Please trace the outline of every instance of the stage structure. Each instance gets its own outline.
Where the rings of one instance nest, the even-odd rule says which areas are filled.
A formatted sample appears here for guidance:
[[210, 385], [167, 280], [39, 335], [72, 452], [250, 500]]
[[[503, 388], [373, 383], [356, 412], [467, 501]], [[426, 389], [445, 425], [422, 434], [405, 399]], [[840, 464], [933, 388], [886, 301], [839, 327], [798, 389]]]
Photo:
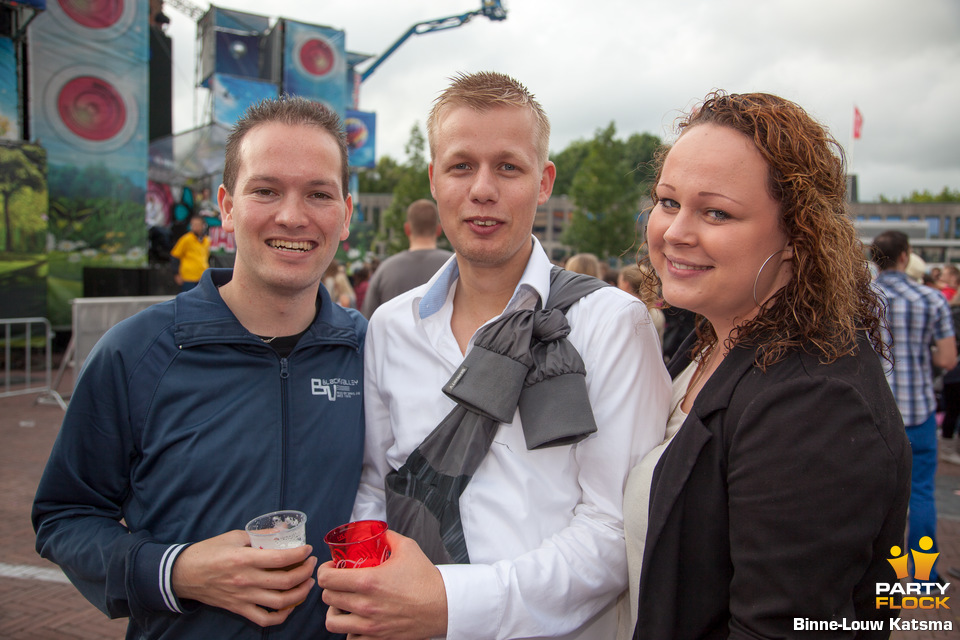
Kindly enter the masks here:
[[147, 167], [147, 108], [149, 51], [148, 0], [116, 0], [109, 3], [74, 0], [56, 0], [34, 16], [25, 32], [28, 68], [24, 68], [29, 88], [25, 124], [20, 133], [45, 149], [49, 197], [49, 244], [47, 254], [47, 316], [55, 327], [70, 324], [69, 300], [82, 294], [82, 272], [85, 266], [139, 267], [145, 263], [147, 231], [144, 220]]
[[[194, 154], [193, 140], [217, 140], [219, 132], [203, 133], [202, 129], [220, 126], [229, 128], [248, 107], [260, 100], [282, 94], [298, 95], [322, 102], [336, 111], [342, 118], [348, 131], [351, 167], [358, 169], [375, 167], [376, 114], [359, 110], [359, 86], [410, 37], [462, 26], [478, 15], [500, 22], [506, 18], [506, 11], [499, 0], [483, 0], [479, 9], [444, 18], [419, 22], [412, 26], [382, 54], [375, 56], [348, 51], [345, 31], [328, 26], [311, 24], [280, 18], [273, 22], [266, 16], [211, 6], [205, 11], [185, 0], [167, 0], [167, 4], [197, 20], [199, 49], [196, 84], [209, 90], [208, 123], [185, 134], [186, 141], [159, 140], [150, 145], [150, 179], [182, 184], [205, 178], [212, 184], [219, 184], [222, 167], [212, 167], [213, 162], [191, 160], [180, 154]], [[200, 176], [196, 171], [201, 165], [210, 168], [210, 174]], [[171, 169], [184, 171], [180, 176], [170, 176]], [[214, 148], [205, 146], [202, 151], [216, 155]]]
[[[225, 134], [247, 107], [263, 98], [289, 93], [324, 102], [340, 114], [347, 130], [355, 198], [356, 171], [375, 167], [376, 114], [359, 110], [360, 85], [409, 37], [460, 26], [477, 16], [503, 21], [507, 14], [499, 1], [482, 0], [480, 9], [413, 25], [379, 57], [350, 52], [343, 29], [213, 7], [201, 8], [186, 0], [0, 0], [0, 205], [0, 276], [6, 291], [16, 291], [24, 309], [7, 308], [6, 315], [47, 316], [55, 328], [71, 325], [70, 300], [85, 295], [86, 272], [143, 271], [152, 257], [163, 254], [147, 239], [171, 237], [189, 212], [203, 208], [203, 186], [214, 192], [221, 180]], [[199, 25], [195, 85], [210, 91], [204, 124], [197, 129], [171, 136], [172, 67], [164, 6], [185, 13]], [[230, 253], [233, 240], [216, 227], [217, 246]], [[151, 282], [156, 274], [139, 274], [137, 282]], [[166, 293], [152, 290], [127, 295]]]

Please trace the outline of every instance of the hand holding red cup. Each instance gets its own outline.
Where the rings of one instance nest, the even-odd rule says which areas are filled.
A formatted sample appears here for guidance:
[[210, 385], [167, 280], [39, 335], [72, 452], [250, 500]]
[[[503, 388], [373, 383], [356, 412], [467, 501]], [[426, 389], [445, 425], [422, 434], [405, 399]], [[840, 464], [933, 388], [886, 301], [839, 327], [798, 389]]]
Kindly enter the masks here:
[[326, 534], [324, 540], [330, 547], [332, 558], [337, 568], [365, 568], [378, 566], [390, 556], [390, 548], [386, 541], [385, 533], [387, 529], [387, 522], [375, 520], [363, 520], [348, 523], [338, 526]]

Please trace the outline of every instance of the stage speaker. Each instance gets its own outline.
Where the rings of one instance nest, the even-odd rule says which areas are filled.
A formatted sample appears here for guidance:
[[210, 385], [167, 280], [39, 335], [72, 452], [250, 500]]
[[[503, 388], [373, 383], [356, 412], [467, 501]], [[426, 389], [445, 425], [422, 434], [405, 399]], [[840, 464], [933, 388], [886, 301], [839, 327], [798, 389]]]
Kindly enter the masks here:
[[160, 28], [150, 27], [149, 93], [149, 141], [171, 135], [173, 131], [172, 112], [173, 90], [172, 57], [171, 52], [172, 41]]
[[12, 8], [4, 6], [0, 6], [0, 37], [12, 38], [16, 32], [16, 27], [15, 10]]
[[142, 296], [149, 295], [149, 270], [138, 268], [83, 267], [83, 297], [113, 297]]

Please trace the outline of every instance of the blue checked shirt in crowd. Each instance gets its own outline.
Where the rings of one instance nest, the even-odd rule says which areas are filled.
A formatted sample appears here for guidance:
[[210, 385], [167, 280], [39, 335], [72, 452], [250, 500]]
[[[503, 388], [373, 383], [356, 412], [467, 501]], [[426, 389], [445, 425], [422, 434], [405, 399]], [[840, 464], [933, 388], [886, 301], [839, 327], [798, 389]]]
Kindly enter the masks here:
[[893, 366], [886, 364], [886, 375], [906, 426], [916, 425], [925, 422], [936, 409], [934, 392], [931, 347], [935, 341], [955, 335], [949, 306], [943, 294], [933, 288], [913, 282], [904, 272], [888, 270], [880, 273], [875, 282], [884, 299], [886, 319], [884, 330], [884, 342], [889, 345], [892, 333], [893, 345]]

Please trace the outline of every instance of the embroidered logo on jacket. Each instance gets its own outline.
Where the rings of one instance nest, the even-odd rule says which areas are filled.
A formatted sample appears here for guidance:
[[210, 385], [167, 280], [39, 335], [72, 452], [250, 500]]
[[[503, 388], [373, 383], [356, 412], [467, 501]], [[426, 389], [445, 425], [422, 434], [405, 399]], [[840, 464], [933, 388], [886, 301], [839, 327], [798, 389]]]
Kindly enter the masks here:
[[311, 378], [311, 392], [313, 395], [326, 396], [329, 401], [335, 401], [339, 399], [350, 399], [360, 396], [359, 380], [355, 379], [335, 378], [323, 379], [325, 378]]

